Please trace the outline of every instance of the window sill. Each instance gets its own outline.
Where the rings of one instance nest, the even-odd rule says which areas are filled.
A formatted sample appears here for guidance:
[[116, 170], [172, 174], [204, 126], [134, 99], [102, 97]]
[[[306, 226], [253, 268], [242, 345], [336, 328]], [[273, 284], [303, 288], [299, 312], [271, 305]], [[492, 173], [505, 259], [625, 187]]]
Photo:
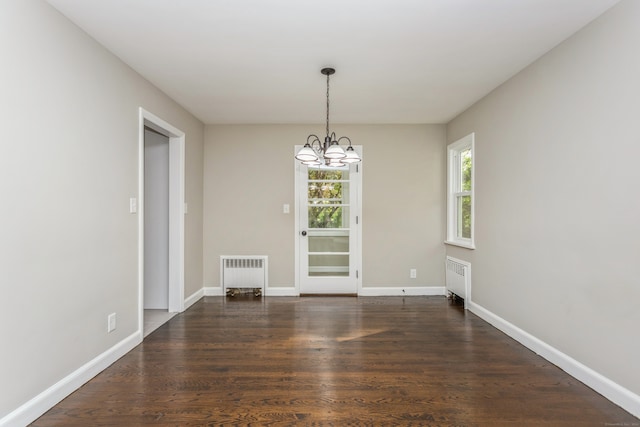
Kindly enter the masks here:
[[476, 245], [463, 242], [460, 242], [447, 240], [443, 242], [448, 245], [456, 246], [464, 248], [473, 250], [477, 248], [474, 246]]

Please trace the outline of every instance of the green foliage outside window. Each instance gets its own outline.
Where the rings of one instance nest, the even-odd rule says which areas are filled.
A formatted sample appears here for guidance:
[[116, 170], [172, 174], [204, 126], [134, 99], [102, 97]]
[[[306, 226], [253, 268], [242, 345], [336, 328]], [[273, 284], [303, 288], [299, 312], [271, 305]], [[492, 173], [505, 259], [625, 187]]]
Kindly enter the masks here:
[[[460, 219], [459, 228], [460, 236], [464, 238], [471, 238], [471, 196], [462, 196], [459, 200], [460, 202], [459, 211]], [[472, 161], [471, 154], [471, 150], [468, 149], [461, 152], [461, 191], [471, 191], [472, 182], [471, 181]]]
[[461, 152], [462, 170], [462, 186], [461, 191], [471, 191], [471, 176], [472, 164], [471, 151], [472, 150], [468, 149]]
[[309, 185], [308, 183], [309, 217], [309, 228], [341, 228], [343, 224], [342, 216], [343, 212], [343, 206], [336, 206], [337, 203], [342, 203], [342, 197], [343, 183], [334, 181], [344, 179], [343, 175], [346, 171], [337, 170], [310, 169], [308, 173]]

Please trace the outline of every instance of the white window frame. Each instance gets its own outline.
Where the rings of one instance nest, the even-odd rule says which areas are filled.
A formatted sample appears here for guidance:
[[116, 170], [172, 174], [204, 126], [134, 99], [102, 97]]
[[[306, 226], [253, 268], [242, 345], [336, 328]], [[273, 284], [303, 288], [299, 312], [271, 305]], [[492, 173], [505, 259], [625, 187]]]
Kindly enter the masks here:
[[[447, 165], [448, 169], [447, 178], [447, 239], [444, 243], [471, 249], [475, 249], [475, 243], [474, 239], [475, 229], [475, 199], [474, 195], [475, 183], [475, 174], [476, 162], [474, 150], [475, 146], [475, 134], [472, 133], [448, 145], [447, 150]], [[471, 200], [471, 238], [466, 238], [457, 235], [458, 214], [459, 216], [457, 200], [459, 196], [470, 196]], [[471, 191], [460, 191], [461, 165], [460, 154], [467, 149], [471, 150], [472, 167], [471, 170]]]

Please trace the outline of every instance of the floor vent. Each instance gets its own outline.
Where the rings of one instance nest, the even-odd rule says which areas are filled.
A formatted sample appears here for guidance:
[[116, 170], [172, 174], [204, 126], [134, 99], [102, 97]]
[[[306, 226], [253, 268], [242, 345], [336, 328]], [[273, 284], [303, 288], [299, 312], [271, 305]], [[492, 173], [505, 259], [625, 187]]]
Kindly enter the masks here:
[[260, 294], [264, 294], [267, 281], [268, 267], [268, 256], [221, 256], [221, 279], [223, 295], [227, 294], [227, 290], [252, 289], [255, 293], [257, 289], [260, 289]]
[[465, 300], [465, 308], [467, 300], [470, 295], [471, 275], [471, 264], [467, 262], [452, 257], [446, 256], [446, 269], [445, 274], [446, 290], [451, 293]]

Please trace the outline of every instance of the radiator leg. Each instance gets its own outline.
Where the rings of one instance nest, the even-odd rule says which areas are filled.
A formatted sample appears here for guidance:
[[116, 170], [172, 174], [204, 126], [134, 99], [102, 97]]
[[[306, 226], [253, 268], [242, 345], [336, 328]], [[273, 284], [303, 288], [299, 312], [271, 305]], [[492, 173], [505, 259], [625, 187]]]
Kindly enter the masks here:
[[455, 303], [462, 299], [459, 296], [452, 292], [447, 292], [447, 298], [453, 302]]

